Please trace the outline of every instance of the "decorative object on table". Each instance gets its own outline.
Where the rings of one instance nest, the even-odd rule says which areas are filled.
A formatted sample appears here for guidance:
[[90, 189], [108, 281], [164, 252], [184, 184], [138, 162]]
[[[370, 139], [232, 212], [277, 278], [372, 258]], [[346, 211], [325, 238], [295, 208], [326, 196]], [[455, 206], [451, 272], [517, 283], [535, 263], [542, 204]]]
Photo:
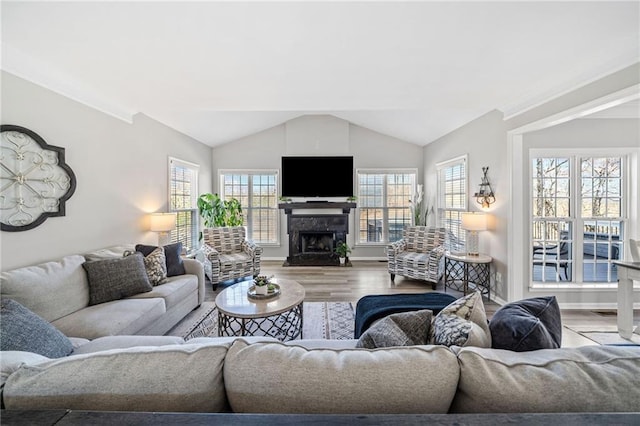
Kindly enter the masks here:
[[482, 208], [489, 208], [491, 204], [495, 203], [495, 196], [487, 175], [489, 167], [482, 167], [483, 175], [481, 183], [479, 185], [479, 191], [473, 195], [476, 199], [477, 203], [482, 205]]
[[462, 221], [461, 228], [468, 231], [466, 240], [467, 254], [471, 256], [477, 256], [479, 253], [478, 232], [483, 231], [487, 229], [487, 219], [485, 213], [475, 212], [464, 212], [462, 215]]
[[165, 245], [169, 243], [169, 239], [170, 231], [176, 229], [177, 213], [152, 213], [150, 216], [150, 231], [158, 233], [158, 245], [160, 246]]
[[[205, 228], [218, 227], [228, 227], [243, 226], [244, 219], [240, 202], [234, 198], [227, 200], [222, 200], [218, 194], [205, 193], [200, 195], [197, 201], [198, 210], [200, 215], [203, 219]], [[201, 232], [200, 240], [204, 237]]]
[[350, 196], [345, 199], [349, 202], [354, 202], [358, 199], [357, 198], [356, 196]]
[[0, 130], [0, 163], [1, 167], [0, 182], [0, 218], [1, 230], [12, 232], [29, 230], [42, 224], [48, 217], [65, 216], [65, 202], [75, 193], [76, 183], [75, 174], [65, 161], [65, 148], [49, 145], [36, 133], [23, 127], [14, 125], [1, 125]]
[[254, 290], [256, 295], [267, 295], [268, 292], [270, 286], [273, 292], [274, 286], [270, 282], [270, 277], [262, 275], [258, 275], [254, 280]]
[[293, 200], [292, 199], [288, 197], [280, 196], [279, 199], [280, 202], [285, 203], [289, 203]]
[[335, 251], [338, 256], [339, 256], [340, 260], [340, 265], [344, 266], [348, 257], [348, 254], [351, 253], [351, 250], [346, 242], [344, 242], [340, 241], [339, 243], [338, 241]]

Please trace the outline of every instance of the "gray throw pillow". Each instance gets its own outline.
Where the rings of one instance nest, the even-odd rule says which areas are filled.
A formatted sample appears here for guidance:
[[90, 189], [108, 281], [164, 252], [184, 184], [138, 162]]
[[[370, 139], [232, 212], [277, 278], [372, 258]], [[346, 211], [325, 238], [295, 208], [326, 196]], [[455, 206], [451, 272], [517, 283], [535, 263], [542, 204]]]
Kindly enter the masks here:
[[151, 291], [152, 287], [149, 281], [145, 267], [142, 254], [138, 253], [126, 257], [85, 262], [83, 266], [87, 273], [89, 285], [89, 305], [94, 305], [120, 299], [142, 293]]
[[355, 347], [372, 349], [374, 348], [396, 346], [404, 346], [423, 345], [427, 344], [429, 330], [433, 313], [431, 310], [419, 310], [392, 314], [376, 322], [362, 334]]
[[19, 351], [35, 353], [50, 358], [57, 358], [69, 355], [73, 350], [73, 345], [67, 337], [48, 322], [13, 299], [2, 299], [0, 310], [0, 350], [5, 351]]

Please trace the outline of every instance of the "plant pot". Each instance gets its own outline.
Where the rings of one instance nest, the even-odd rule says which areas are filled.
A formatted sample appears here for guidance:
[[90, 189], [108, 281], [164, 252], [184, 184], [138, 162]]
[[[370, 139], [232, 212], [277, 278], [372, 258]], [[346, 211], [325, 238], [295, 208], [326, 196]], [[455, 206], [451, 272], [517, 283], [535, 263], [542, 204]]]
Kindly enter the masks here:
[[346, 258], [345, 257], [341, 257], [339, 258], [340, 262], [340, 265], [343, 266], [344, 266], [346, 262]]
[[261, 295], [267, 295], [268, 293], [268, 285], [258, 286], [256, 284], [255, 289], [256, 294]]

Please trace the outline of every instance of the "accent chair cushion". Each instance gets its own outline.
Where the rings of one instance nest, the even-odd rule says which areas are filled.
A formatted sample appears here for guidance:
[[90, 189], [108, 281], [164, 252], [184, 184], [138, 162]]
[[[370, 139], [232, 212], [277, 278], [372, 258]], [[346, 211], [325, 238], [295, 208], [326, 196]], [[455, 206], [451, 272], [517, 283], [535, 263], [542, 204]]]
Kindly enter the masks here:
[[85, 262], [83, 266], [87, 273], [89, 284], [89, 305], [94, 305], [120, 299], [134, 295], [139, 293], [151, 291], [152, 287], [149, 281], [145, 267], [142, 254], [137, 253], [126, 257]]
[[[167, 273], [167, 277], [182, 275], [186, 274], [184, 267], [183, 260], [181, 256], [183, 248], [182, 242], [175, 243], [163, 246], [166, 259]], [[152, 253], [158, 246], [152, 246], [139, 244], [135, 246], [135, 251], [141, 252], [145, 257]]]
[[13, 351], [32, 352], [50, 358], [57, 358], [69, 355], [74, 349], [70, 340], [63, 334], [48, 322], [12, 299], [2, 299], [0, 310], [0, 350], [5, 351]]
[[491, 348], [491, 334], [489, 330], [488, 324], [481, 293], [477, 291], [455, 301], [440, 311], [433, 321], [432, 327], [433, 331], [433, 339], [430, 341], [437, 345], [454, 346], [473, 346]]
[[562, 330], [561, 313], [555, 296], [548, 296], [525, 299], [504, 305], [495, 312], [489, 325], [492, 338], [492, 348], [503, 349], [514, 351], [531, 351], [541, 349], [555, 349], [561, 347]]
[[408, 346], [378, 349], [307, 349], [293, 344], [289, 346], [281, 343], [248, 343], [240, 338], [233, 343], [224, 361], [224, 382], [231, 409], [237, 413], [310, 413], [346, 414], [447, 413], [457, 388], [459, 368], [456, 356], [450, 349], [440, 346]]
[[373, 349], [374, 348], [394, 346], [404, 346], [423, 345], [427, 344], [432, 317], [432, 311], [428, 310], [418, 310], [393, 314], [381, 319], [375, 323], [367, 330], [363, 334], [357, 342], [356, 347]]

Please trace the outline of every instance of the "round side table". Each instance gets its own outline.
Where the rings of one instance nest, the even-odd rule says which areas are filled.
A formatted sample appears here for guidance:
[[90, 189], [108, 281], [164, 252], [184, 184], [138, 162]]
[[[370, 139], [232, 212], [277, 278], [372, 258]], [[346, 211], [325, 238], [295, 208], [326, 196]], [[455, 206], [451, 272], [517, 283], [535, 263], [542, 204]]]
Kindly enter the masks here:
[[461, 292], [465, 295], [471, 290], [480, 290], [482, 295], [486, 295], [490, 300], [490, 266], [493, 258], [485, 254], [474, 255], [445, 253], [444, 286], [445, 292], [448, 287]]

